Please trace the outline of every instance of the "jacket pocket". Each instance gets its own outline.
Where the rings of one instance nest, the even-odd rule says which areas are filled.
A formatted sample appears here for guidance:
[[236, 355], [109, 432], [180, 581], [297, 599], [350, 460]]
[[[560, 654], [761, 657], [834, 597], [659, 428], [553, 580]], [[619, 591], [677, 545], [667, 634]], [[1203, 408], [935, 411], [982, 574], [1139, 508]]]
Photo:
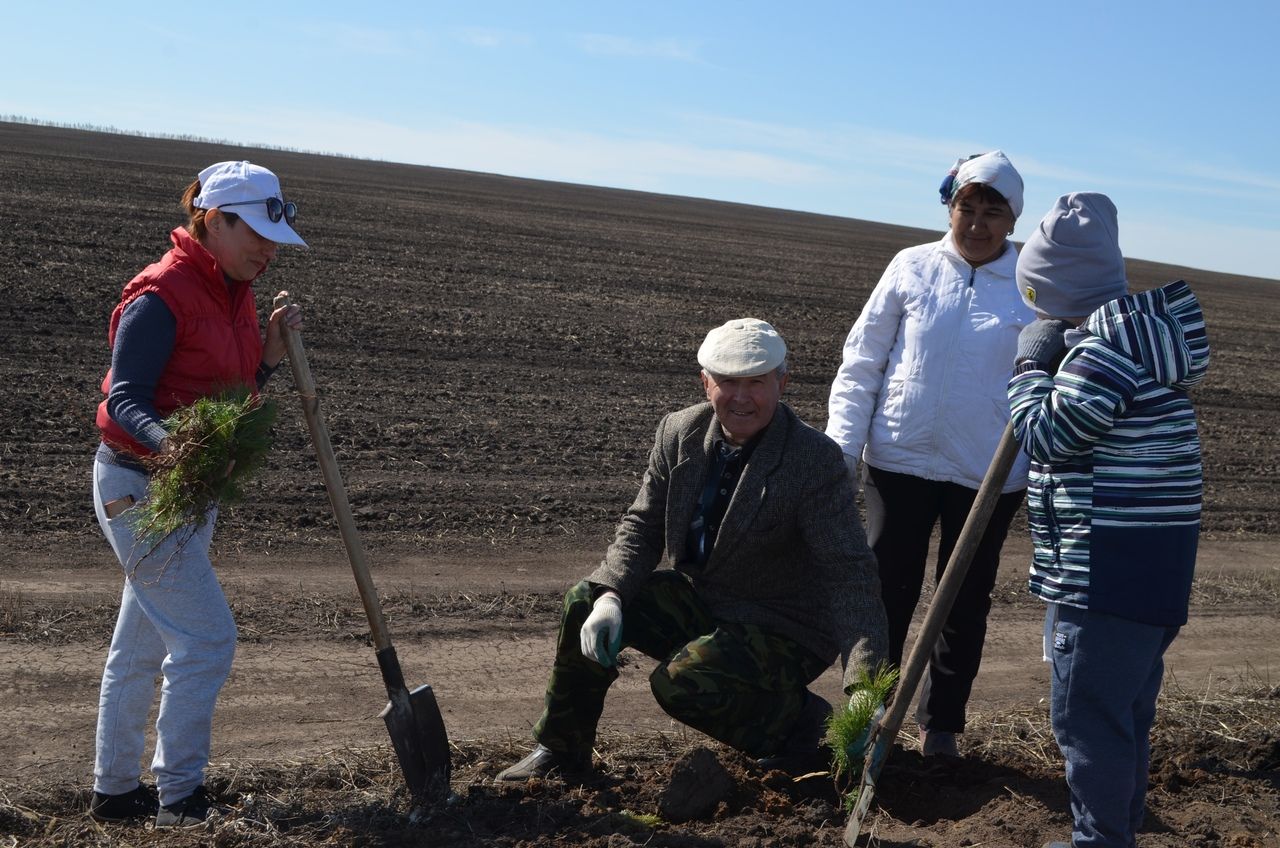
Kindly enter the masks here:
[[1050, 475], [1046, 475], [1042, 484], [1041, 495], [1042, 507], [1045, 518], [1045, 526], [1052, 551], [1052, 562], [1057, 563], [1061, 561], [1061, 534], [1054, 500], [1054, 496], [1058, 488], [1058, 482]]

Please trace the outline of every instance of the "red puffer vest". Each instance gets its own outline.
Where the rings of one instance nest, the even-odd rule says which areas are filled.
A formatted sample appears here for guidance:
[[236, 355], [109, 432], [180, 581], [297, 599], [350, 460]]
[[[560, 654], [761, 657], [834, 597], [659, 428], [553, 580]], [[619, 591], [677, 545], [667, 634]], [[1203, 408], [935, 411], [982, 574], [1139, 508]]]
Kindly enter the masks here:
[[[150, 265], [127, 284], [111, 316], [108, 339], [113, 348], [123, 310], [136, 298], [151, 291], [161, 298], [176, 318], [177, 328], [174, 349], [156, 387], [155, 406], [162, 418], [204, 396], [242, 385], [254, 390], [256, 371], [261, 360], [263, 345], [250, 281], [228, 283], [214, 257], [183, 228], [179, 227], [171, 232], [172, 249], [158, 262]], [[114, 448], [141, 457], [152, 451], [135, 440], [107, 414], [105, 399], [99, 404], [96, 420], [104, 442]], [[101, 385], [104, 395], [109, 392], [112, 375], [109, 369]]]

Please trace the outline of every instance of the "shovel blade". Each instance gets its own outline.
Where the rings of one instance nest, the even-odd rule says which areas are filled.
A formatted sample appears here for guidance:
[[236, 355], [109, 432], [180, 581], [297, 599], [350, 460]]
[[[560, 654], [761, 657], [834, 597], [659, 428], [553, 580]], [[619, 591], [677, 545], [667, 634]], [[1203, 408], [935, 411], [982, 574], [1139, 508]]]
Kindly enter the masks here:
[[844, 844], [850, 848], [854, 848], [861, 833], [862, 822], [869, 811], [874, 795], [875, 786], [873, 781], [862, 781], [854, 810], [847, 822], [843, 837]]
[[878, 731], [873, 739], [872, 745], [865, 762], [854, 808], [846, 824], [843, 836], [844, 845], [853, 848], [861, 833], [863, 821], [869, 812], [874, 798], [877, 781], [893, 739], [887, 734]]
[[391, 694], [391, 699], [381, 715], [386, 725], [410, 794], [419, 802], [431, 802], [443, 800], [448, 796], [451, 767], [451, 756], [443, 718], [430, 685], [423, 685], [410, 692], [402, 688]]

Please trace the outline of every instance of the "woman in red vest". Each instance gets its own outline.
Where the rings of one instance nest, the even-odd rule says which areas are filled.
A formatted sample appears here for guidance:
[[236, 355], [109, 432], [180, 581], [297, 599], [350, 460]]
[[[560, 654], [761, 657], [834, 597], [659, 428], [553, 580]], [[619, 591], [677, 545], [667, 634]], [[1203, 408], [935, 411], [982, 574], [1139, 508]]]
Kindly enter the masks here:
[[[110, 318], [111, 367], [103, 380], [97, 423], [103, 437], [94, 461], [94, 506], [98, 521], [123, 568], [125, 579], [120, 610], [101, 684], [91, 816], [102, 822], [154, 817], [157, 828], [201, 825], [211, 805], [202, 784], [209, 753], [214, 703], [231, 667], [236, 638], [235, 623], [207, 554], [217, 512], [153, 545], [139, 531], [132, 506], [145, 498], [149, 481], [142, 458], [167, 449], [164, 419], [180, 407], [235, 386], [261, 389], [286, 352], [280, 322], [301, 328], [298, 307], [274, 309], [262, 334], [251, 285], [268, 267], [281, 243], [306, 245], [292, 228], [297, 205], [285, 201], [274, 173], [245, 161], [228, 161], [205, 168], [182, 196], [189, 223], [171, 232], [172, 249], [129, 282]], [[139, 782], [146, 721], [160, 675], [163, 679], [152, 768], [155, 789]]]

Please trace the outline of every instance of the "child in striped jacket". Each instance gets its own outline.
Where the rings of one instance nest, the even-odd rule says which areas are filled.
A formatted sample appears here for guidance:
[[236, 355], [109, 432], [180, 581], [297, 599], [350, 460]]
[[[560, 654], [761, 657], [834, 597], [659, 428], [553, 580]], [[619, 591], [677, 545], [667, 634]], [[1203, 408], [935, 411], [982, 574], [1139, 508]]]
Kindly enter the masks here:
[[1202, 488], [1200, 449], [1195, 414], [1186, 392], [1205, 376], [1210, 353], [1201, 309], [1189, 287], [1182, 280], [1138, 294], [1128, 294], [1114, 204], [1103, 194], [1077, 193], [1061, 197], [1023, 247], [1016, 270], [1019, 289], [1040, 318], [1023, 329], [1009, 394], [1014, 432], [1031, 461], [1027, 508], [1034, 546], [1030, 590], [1046, 601], [1045, 660], [1051, 662], [1051, 715], [1055, 736], [1065, 759], [1074, 822], [1072, 845], [1131, 848], [1144, 815], [1149, 763], [1149, 737], [1163, 672], [1163, 654], [1186, 620], [1199, 531]]

